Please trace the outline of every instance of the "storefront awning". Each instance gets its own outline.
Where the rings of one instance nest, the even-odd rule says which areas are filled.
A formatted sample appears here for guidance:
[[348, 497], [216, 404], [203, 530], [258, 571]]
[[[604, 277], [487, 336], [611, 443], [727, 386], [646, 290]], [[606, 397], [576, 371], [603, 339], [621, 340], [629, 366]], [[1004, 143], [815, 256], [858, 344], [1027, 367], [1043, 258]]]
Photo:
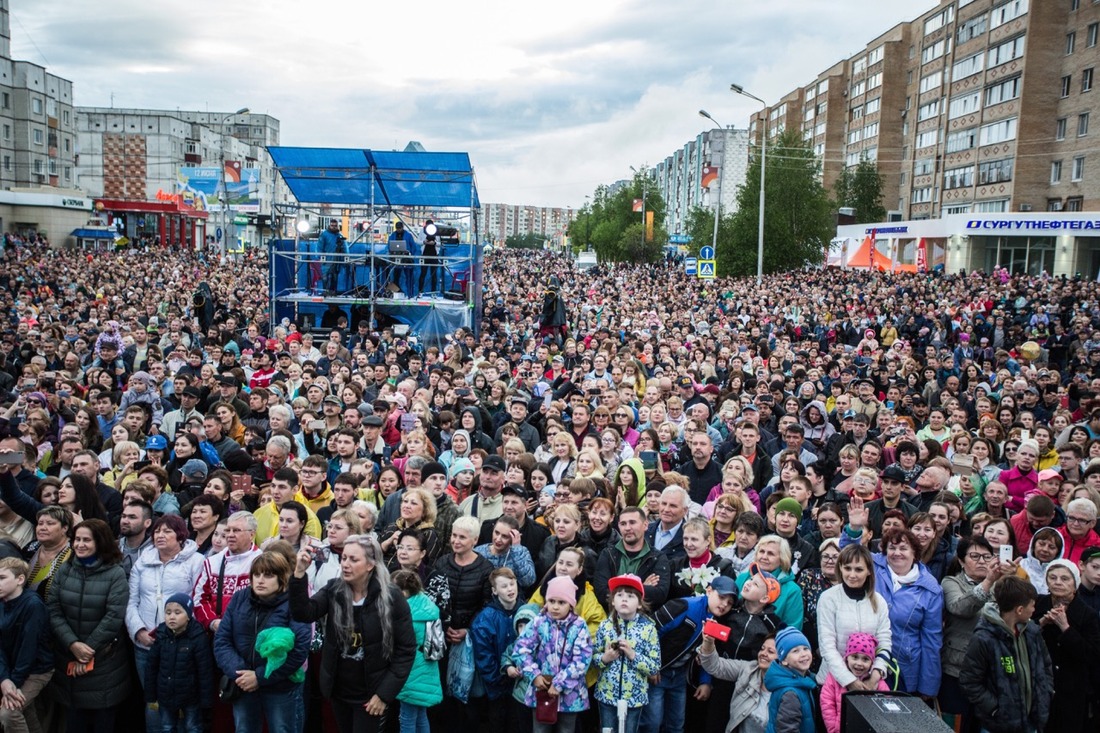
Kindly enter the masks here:
[[107, 230], [78, 228], [72, 231], [71, 236], [84, 239], [114, 239], [115, 233]]

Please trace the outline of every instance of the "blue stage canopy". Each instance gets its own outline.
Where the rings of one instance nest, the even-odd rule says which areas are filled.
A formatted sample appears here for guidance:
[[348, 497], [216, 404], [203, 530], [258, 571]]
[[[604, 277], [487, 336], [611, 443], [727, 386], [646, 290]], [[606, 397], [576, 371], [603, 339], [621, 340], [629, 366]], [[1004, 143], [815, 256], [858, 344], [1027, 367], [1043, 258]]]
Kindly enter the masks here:
[[359, 149], [286, 147], [268, 147], [276, 167], [297, 200], [305, 204], [329, 204], [347, 206], [406, 207], [417, 206], [446, 208], [480, 208], [472, 166], [467, 153], [376, 151]]

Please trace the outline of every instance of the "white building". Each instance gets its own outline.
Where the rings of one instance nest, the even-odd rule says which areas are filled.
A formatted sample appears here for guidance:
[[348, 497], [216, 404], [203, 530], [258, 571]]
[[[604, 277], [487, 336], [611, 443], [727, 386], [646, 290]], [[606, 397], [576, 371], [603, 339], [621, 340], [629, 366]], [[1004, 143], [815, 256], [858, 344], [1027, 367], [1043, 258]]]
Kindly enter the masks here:
[[686, 223], [688, 215], [696, 207], [714, 208], [717, 202], [719, 187], [721, 191], [721, 211], [724, 216], [736, 211], [737, 191], [745, 182], [748, 167], [749, 139], [748, 131], [726, 128], [705, 131], [654, 167], [655, 180], [666, 205], [666, 228], [671, 238], [686, 235]]

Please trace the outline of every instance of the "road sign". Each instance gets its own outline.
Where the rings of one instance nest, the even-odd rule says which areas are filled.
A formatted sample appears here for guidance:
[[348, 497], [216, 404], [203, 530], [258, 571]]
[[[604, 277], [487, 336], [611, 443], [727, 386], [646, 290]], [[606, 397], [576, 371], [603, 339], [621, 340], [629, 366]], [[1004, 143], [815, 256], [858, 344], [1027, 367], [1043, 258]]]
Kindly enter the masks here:
[[707, 260], [700, 260], [698, 263], [698, 278], [703, 279], [714, 279], [716, 271], [716, 263], [712, 258]]
[[222, 240], [223, 232], [221, 227], [217, 227], [215, 231], [215, 235], [216, 241], [220, 241]]
[[674, 234], [669, 236], [669, 242], [673, 244], [685, 244], [690, 243], [690, 236], [682, 234]]
[[697, 259], [693, 257], [687, 257], [684, 261], [685, 270], [685, 274], [690, 275], [695, 275], [697, 271]]
[[700, 248], [699, 255], [699, 260], [714, 260], [715, 251], [713, 247], [709, 245], [705, 245]]
[[247, 215], [236, 215], [233, 220], [234, 225], [246, 225], [249, 223], [249, 219]]

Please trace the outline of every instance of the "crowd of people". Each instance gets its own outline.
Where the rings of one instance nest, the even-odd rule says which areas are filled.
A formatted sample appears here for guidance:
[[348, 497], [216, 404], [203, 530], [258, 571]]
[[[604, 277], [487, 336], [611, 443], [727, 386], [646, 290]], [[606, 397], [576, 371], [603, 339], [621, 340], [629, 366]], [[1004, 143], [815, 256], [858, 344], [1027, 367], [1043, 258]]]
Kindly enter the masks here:
[[322, 332], [269, 318], [263, 253], [226, 264], [204, 253], [159, 250], [86, 255], [8, 242], [0, 262], [0, 446], [0, 726], [6, 731], [237, 730], [423, 733], [501, 727], [534, 733], [586, 731], [748, 733], [840, 730], [846, 692], [884, 690], [916, 695], [957, 731], [1095, 731], [1100, 634], [1100, 285], [1093, 281], [1009, 273], [911, 274], [814, 269], [753, 280], [698, 281], [675, 264], [618, 264], [576, 273], [565, 257], [502, 250], [485, 261], [484, 312], [475, 332], [461, 329], [437, 345], [420, 344], [347, 313]]

